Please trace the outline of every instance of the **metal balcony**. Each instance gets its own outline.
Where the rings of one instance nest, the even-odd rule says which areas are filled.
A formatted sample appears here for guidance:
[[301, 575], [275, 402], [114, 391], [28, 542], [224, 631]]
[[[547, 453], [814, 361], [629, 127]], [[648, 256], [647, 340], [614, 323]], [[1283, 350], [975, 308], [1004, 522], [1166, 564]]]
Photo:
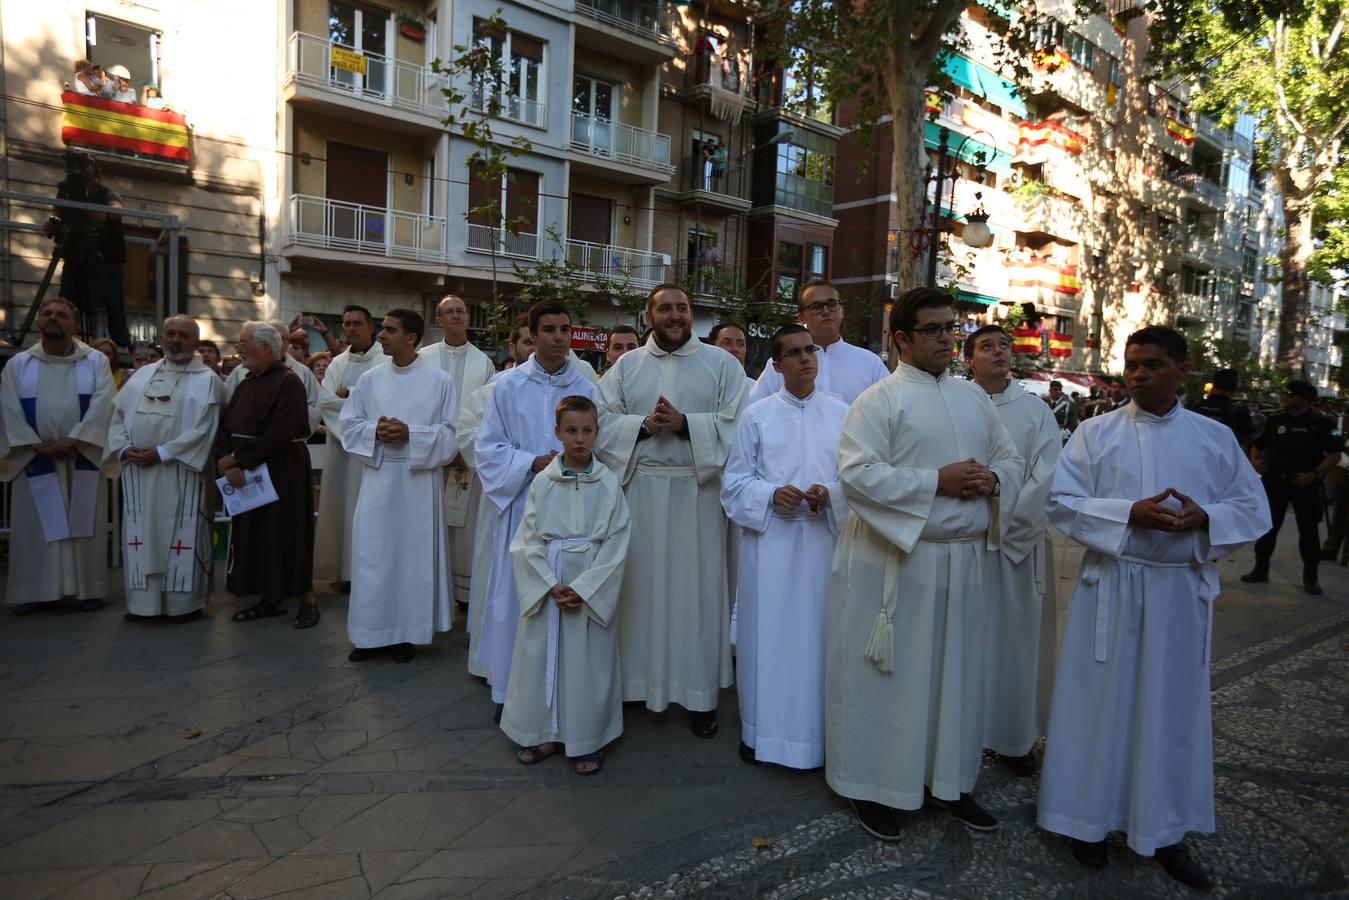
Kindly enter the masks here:
[[675, 168], [670, 164], [670, 136], [573, 111], [572, 118], [571, 148], [592, 157], [645, 168], [667, 175], [672, 174]]
[[626, 282], [634, 287], [651, 288], [665, 281], [665, 274], [669, 261], [667, 255], [636, 249], [569, 239], [566, 243], [567, 262], [575, 270], [577, 277], [586, 280], [602, 278]]
[[446, 258], [446, 222], [444, 218], [393, 209], [368, 206], [332, 200], [324, 197], [297, 194], [290, 196], [287, 237], [291, 243], [370, 256], [431, 262], [444, 262]]
[[[546, 118], [546, 108], [543, 102], [513, 95], [508, 89], [502, 88], [499, 99], [499, 107], [495, 113], [497, 117], [541, 128], [547, 127]], [[488, 102], [483, 85], [474, 85], [470, 95], [470, 108], [480, 112], [485, 111]]]
[[[448, 104], [442, 91], [446, 80], [429, 68], [342, 46], [322, 37], [296, 32], [289, 37], [285, 82], [315, 87], [342, 95], [420, 114], [441, 118], [448, 113]], [[339, 66], [334, 66], [334, 49], [337, 53]]]
[[619, 29], [639, 37], [666, 44], [674, 44], [669, 34], [669, 24], [664, 4], [640, 0], [575, 0], [574, 9], [577, 14]]
[[468, 228], [467, 251], [490, 254], [494, 252], [498, 255], [516, 258], [537, 260], [539, 256], [539, 235], [535, 233], [512, 233], [504, 229], [478, 224], [469, 223]]

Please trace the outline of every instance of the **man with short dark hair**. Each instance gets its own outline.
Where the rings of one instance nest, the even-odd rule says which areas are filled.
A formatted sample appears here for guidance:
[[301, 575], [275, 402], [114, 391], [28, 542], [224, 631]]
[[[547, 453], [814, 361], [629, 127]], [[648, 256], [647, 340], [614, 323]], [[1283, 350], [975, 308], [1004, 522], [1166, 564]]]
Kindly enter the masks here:
[[1249, 411], [1244, 405], [1235, 401], [1232, 396], [1239, 387], [1239, 375], [1235, 369], [1221, 369], [1213, 374], [1211, 383], [1212, 387], [1208, 395], [1190, 405], [1190, 409], [1209, 418], [1222, 422], [1232, 429], [1243, 450], [1248, 450], [1253, 434], [1253, 428]]
[[1052, 380], [1049, 384], [1047, 402], [1060, 430], [1062, 442], [1066, 442], [1078, 426], [1079, 422], [1075, 403], [1072, 397], [1064, 392], [1062, 382], [1058, 380]]
[[1123, 411], [1086, 420], [1061, 454], [1047, 502], [1051, 523], [1087, 548], [1069, 606], [1054, 691], [1038, 800], [1039, 826], [1070, 838], [1075, 859], [1092, 869], [1107, 866], [1106, 836], [1120, 830], [1135, 853], [1156, 858], [1174, 879], [1204, 890], [1212, 881], [1181, 843], [1187, 831], [1214, 831], [1213, 767], [1209, 673], [1212, 620], [1219, 589], [1216, 563], [1268, 529], [1269, 514], [1259, 483], [1229, 428], [1183, 408], [1175, 394], [1188, 371], [1186, 339], [1173, 329], [1156, 326], [1135, 331], [1126, 341], [1124, 369], [1132, 401]]
[[737, 678], [741, 717], [740, 756], [746, 763], [767, 762], [799, 769], [814, 769], [824, 764], [824, 642], [830, 563], [846, 511], [838, 481], [837, 455], [840, 429], [849, 407], [836, 397], [814, 389], [817, 349], [807, 328], [792, 323], [779, 329], [771, 341], [771, 363], [783, 377], [783, 390], [742, 412], [722, 481], [721, 500], [727, 515], [742, 530], [737, 576]]
[[341, 416], [353, 387], [362, 374], [388, 361], [380, 343], [375, 340], [375, 325], [369, 311], [362, 306], [348, 305], [342, 314], [342, 330], [349, 347], [333, 359], [320, 386], [320, 406], [328, 438], [325, 446], [314, 548], [314, 577], [336, 581], [336, 591], [342, 593], [350, 589], [353, 555], [353, 523], [363, 475], [368, 468], [363, 461], [350, 455], [343, 447]]
[[1319, 584], [1319, 565], [1321, 554], [1319, 528], [1323, 507], [1317, 481], [1339, 462], [1345, 441], [1332, 420], [1311, 408], [1317, 396], [1316, 388], [1306, 381], [1292, 380], [1286, 385], [1282, 398], [1282, 412], [1270, 416], [1250, 448], [1250, 459], [1261, 476], [1271, 515], [1271, 527], [1255, 544], [1255, 567], [1241, 579], [1248, 583], [1268, 582], [1270, 561], [1288, 506], [1292, 505], [1298, 532], [1298, 545], [1302, 563], [1302, 584], [1307, 594], [1320, 595], [1323, 591]]
[[678, 285], [662, 284], [650, 291], [645, 310], [652, 329], [643, 350], [622, 356], [600, 383], [601, 430], [598, 454], [624, 484], [633, 519], [630, 561], [624, 576], [624, 609], [620, 623], [625, 701], [640, 700], [656, 712], [675, 702], [689, 710], [696, 735], [709, 739], [717, 733], [716, 709], [721, 688], [732, 684], [726, 560], [726, 521], [719, 498], [720, 482], [747, 382], [743, 370], [733, 356], [699, 341], [692, 333], [692, 310], [688, 294]]
[[218, 346], [214, 340], [201, 340], [198, 345], [198, 352], [204, 365], [217, 375], [221, 375], [221, 367], [222, 357]]
[[747, 341], [745, 329], [735, 322], [718, 322], [711, 330], [708, 337], [708, 342], [732, 354], [743, 367], [746, 361], [747, 349]]
[[520, 611], [509, 548], [521, 521], [532, 481], [563, 448], [555, 430], [555, 409], [562, 398], [574, 395], [593, 398], [595, 388], [570, 358], [572, 314], [564, 302], [544, 301], [531, 306], [526, 319], [534, 353], [526, 360], [494, 380], [473, 451], [485, 499], [492, 505], [494, 516], [490, 536], [492, 553], [490, 568], [475, 571], [470, 590], [472, 613], [476, 620], [480, 603], [482, 611], [470, 644], [470, 670], [483, 672], [491, 688], [493, 703], [505, 703]]
[[983, 389], [948, 372], [959, 325], [948, 293], [920, 287], [897, 298], [889, 323], [901, 358], [895, 373], [864, 391], [852, 404], [843, 427], [838, 454], [842, 490], [851, 510], [837, 549], [827, 617], [826, 776], [831, 789], [852, 800], [862, 828], [881, 840], [898, 840], [902, 831], [895, 810], [916, 810], [930, 799], [973, 830], [997, 829], [997, 821], [970, 797], [981, 767], [989, 582], [998, 576], [988, 561], [1006, 529], [1022, 481], [1023, 463]]
[[606, 371], [614, 365], [621, 356], [628, 352], [638, 349], [639, 345], [639, 334], [634, 326], [623, 324], [615, 326], [609, 331], [605, 354], [606, 358]]
[[354, 531], [361, 539], [354, 543], [348, 633], [354, 647], [348, 658], [355, 663], [369, 658], [377, 649], [391, 647], [394, 662], [405, 663], [414, 658], [414, 644], [430, 644], [434, 634], [452, 629], [451, 573], [442, 503], [444, 469], [458, 452], [453, 425], [459, 394], [445, 372], [422, 361], [416, 350], [426, 328], [421, 316], [410, 309], [392, 309], [385, 315], [378, 339], [388, 363], [368, 369], [357, 379], [341, 412], [341, 439], [345, 450], [366, 465], [355, 512]]
[[[833, 394], [850, 404], [869, 386], [883, 379], [889, 374], [885, 365], [875, 353], [842, 340], [840, 331], [844, 317], [843, 304], [837, 289], [828, 281], [814, 280], [805, 285], [799, 295], [799, 320], [810, 332], [820, 351], [818, 355], [819, 373], [816, 380], [816, 388]], [[751, 390], [746, 402], [750, 404], [776, 393], [781, 387], [781, 375], [768, 365]]]

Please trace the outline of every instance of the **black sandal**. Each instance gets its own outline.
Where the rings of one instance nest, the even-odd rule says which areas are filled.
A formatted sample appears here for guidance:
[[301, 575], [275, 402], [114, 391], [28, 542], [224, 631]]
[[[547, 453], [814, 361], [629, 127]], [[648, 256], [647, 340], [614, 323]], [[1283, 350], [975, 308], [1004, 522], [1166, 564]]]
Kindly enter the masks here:
[[535, 765], [558, 753], [562, 750], [562, 744], [558, 742], [547, 742], [552, 748], [545, 751], [542, 744], [529, 747], [525, 747], [518, 751], [516, 755], [519, 762], [525, 765]]
[[[584, 776], [588, 776], [596, 774], [603, 768], [604, 758], [604, 751], [598, 751], [593, 753], [580, 756], [575, 759], [575, 769], [578, 775]], [[594, 768], [583, 770], [581, 767], [586, 764], [594, 764]]]
[[305, 629], [313, 627], [319, 623], [320, 619], [319, 607], [316, 601], [301, 602], [296, 616], [292, 624], [293, 629]]
[[285, 615], [287, 611], [283, 605], [261, 601], [253, 606], [235, 613], [232, 617], [233, 622], [248, 622], [261, 619]]

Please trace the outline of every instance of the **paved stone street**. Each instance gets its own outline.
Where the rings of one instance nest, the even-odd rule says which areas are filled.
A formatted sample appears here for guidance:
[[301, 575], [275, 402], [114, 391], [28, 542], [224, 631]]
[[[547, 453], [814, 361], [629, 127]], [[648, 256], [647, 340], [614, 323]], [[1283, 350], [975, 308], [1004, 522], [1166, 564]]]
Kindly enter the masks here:
[[[1106, 873], [1088, 873], [1073, 862], [1064, 843], [1033, 827], [1035, 784], [988, 767], [977, 791], [1004, 826], [989, 836], [975, 836], [941, 813], [915, 813], [910, 839], [884, 846], [863, 834], [817, 773], [793, 773], [739, 763], [734, 691], [724, 693], [721, 734], [711, 742], [693, 738], [681, 711], [660, 716], [629, 708], [626, 731], [599, 777], [578, 778], [559, 756], [531, 769], [515, 763], [511, 745], [494, 726], [487, 689], [464, 672], [465, 635], [456, 631], [403, 667], [381, 658], [357, 666], [346, 661], [345, 597], [324, 597], [324, 622], [309, 632], [293, 632], [287, 618], [235, 625], [227, 617], [238, 605], [222, 593], [204, 621], [182, 626], [125, 624], [118, 604], [98, 614], [58, 612], [0, 620], [0, 897], [232, 897], [616, 897], [1142, 897], [1186, 895], [1153, 863], [1128, 856], [1119, 843]], [[1191, 839], [1197, 856], [1213, 870], [1224, 897], [1344, 895], [1349, 842], [1349, 569], [1323, 568], [1326, 597], [1308, 598], [1295, 584], [1300, 570], [1286, 533], [1271, 584], [1256, 592], [1236, 580], [1250, 563], [1249, 551], [1221, 565], [1226, 589], [1216, 612], [1214, 688], [1218, 834]], [[1065, 600], [1079, 554], [1060, 547], [1060, 606]]]

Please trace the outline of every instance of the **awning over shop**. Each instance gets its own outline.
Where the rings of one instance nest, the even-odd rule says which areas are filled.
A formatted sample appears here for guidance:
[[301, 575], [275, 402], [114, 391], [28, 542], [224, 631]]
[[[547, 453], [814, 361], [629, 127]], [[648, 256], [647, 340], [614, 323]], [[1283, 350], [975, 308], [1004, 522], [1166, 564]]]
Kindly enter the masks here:
[[942, 71], [956, 84], [1022, 118], [1027, 118], [1027, 110], [1023, 102], [1016, 94], [1015, 87], [992, 71], [958, 54], [948, 54], [941, 65]]
[[961, 289], [956, 289], [955, 296], [957, 302], [963, 302], [979, 304], [990, 306], [995, 306], [999, 304], [999, 298], [989, 295], [974, 292]]
[[[959, 146], [959, 157], [962, 161], [975, 165], [981, 165], [979, 155], [982, 154], [983, 166], [989, 171], [998, 174], [1011, 176], [1011, 155], [976, 139], [967, 139], [958, 132], [954, 132], [948, 136], [948, 151], [954, 155]], [[924, 123], [924, 144], [929, 149], [935, 150], [939, 147], [941, 126], [929, 121]]]

